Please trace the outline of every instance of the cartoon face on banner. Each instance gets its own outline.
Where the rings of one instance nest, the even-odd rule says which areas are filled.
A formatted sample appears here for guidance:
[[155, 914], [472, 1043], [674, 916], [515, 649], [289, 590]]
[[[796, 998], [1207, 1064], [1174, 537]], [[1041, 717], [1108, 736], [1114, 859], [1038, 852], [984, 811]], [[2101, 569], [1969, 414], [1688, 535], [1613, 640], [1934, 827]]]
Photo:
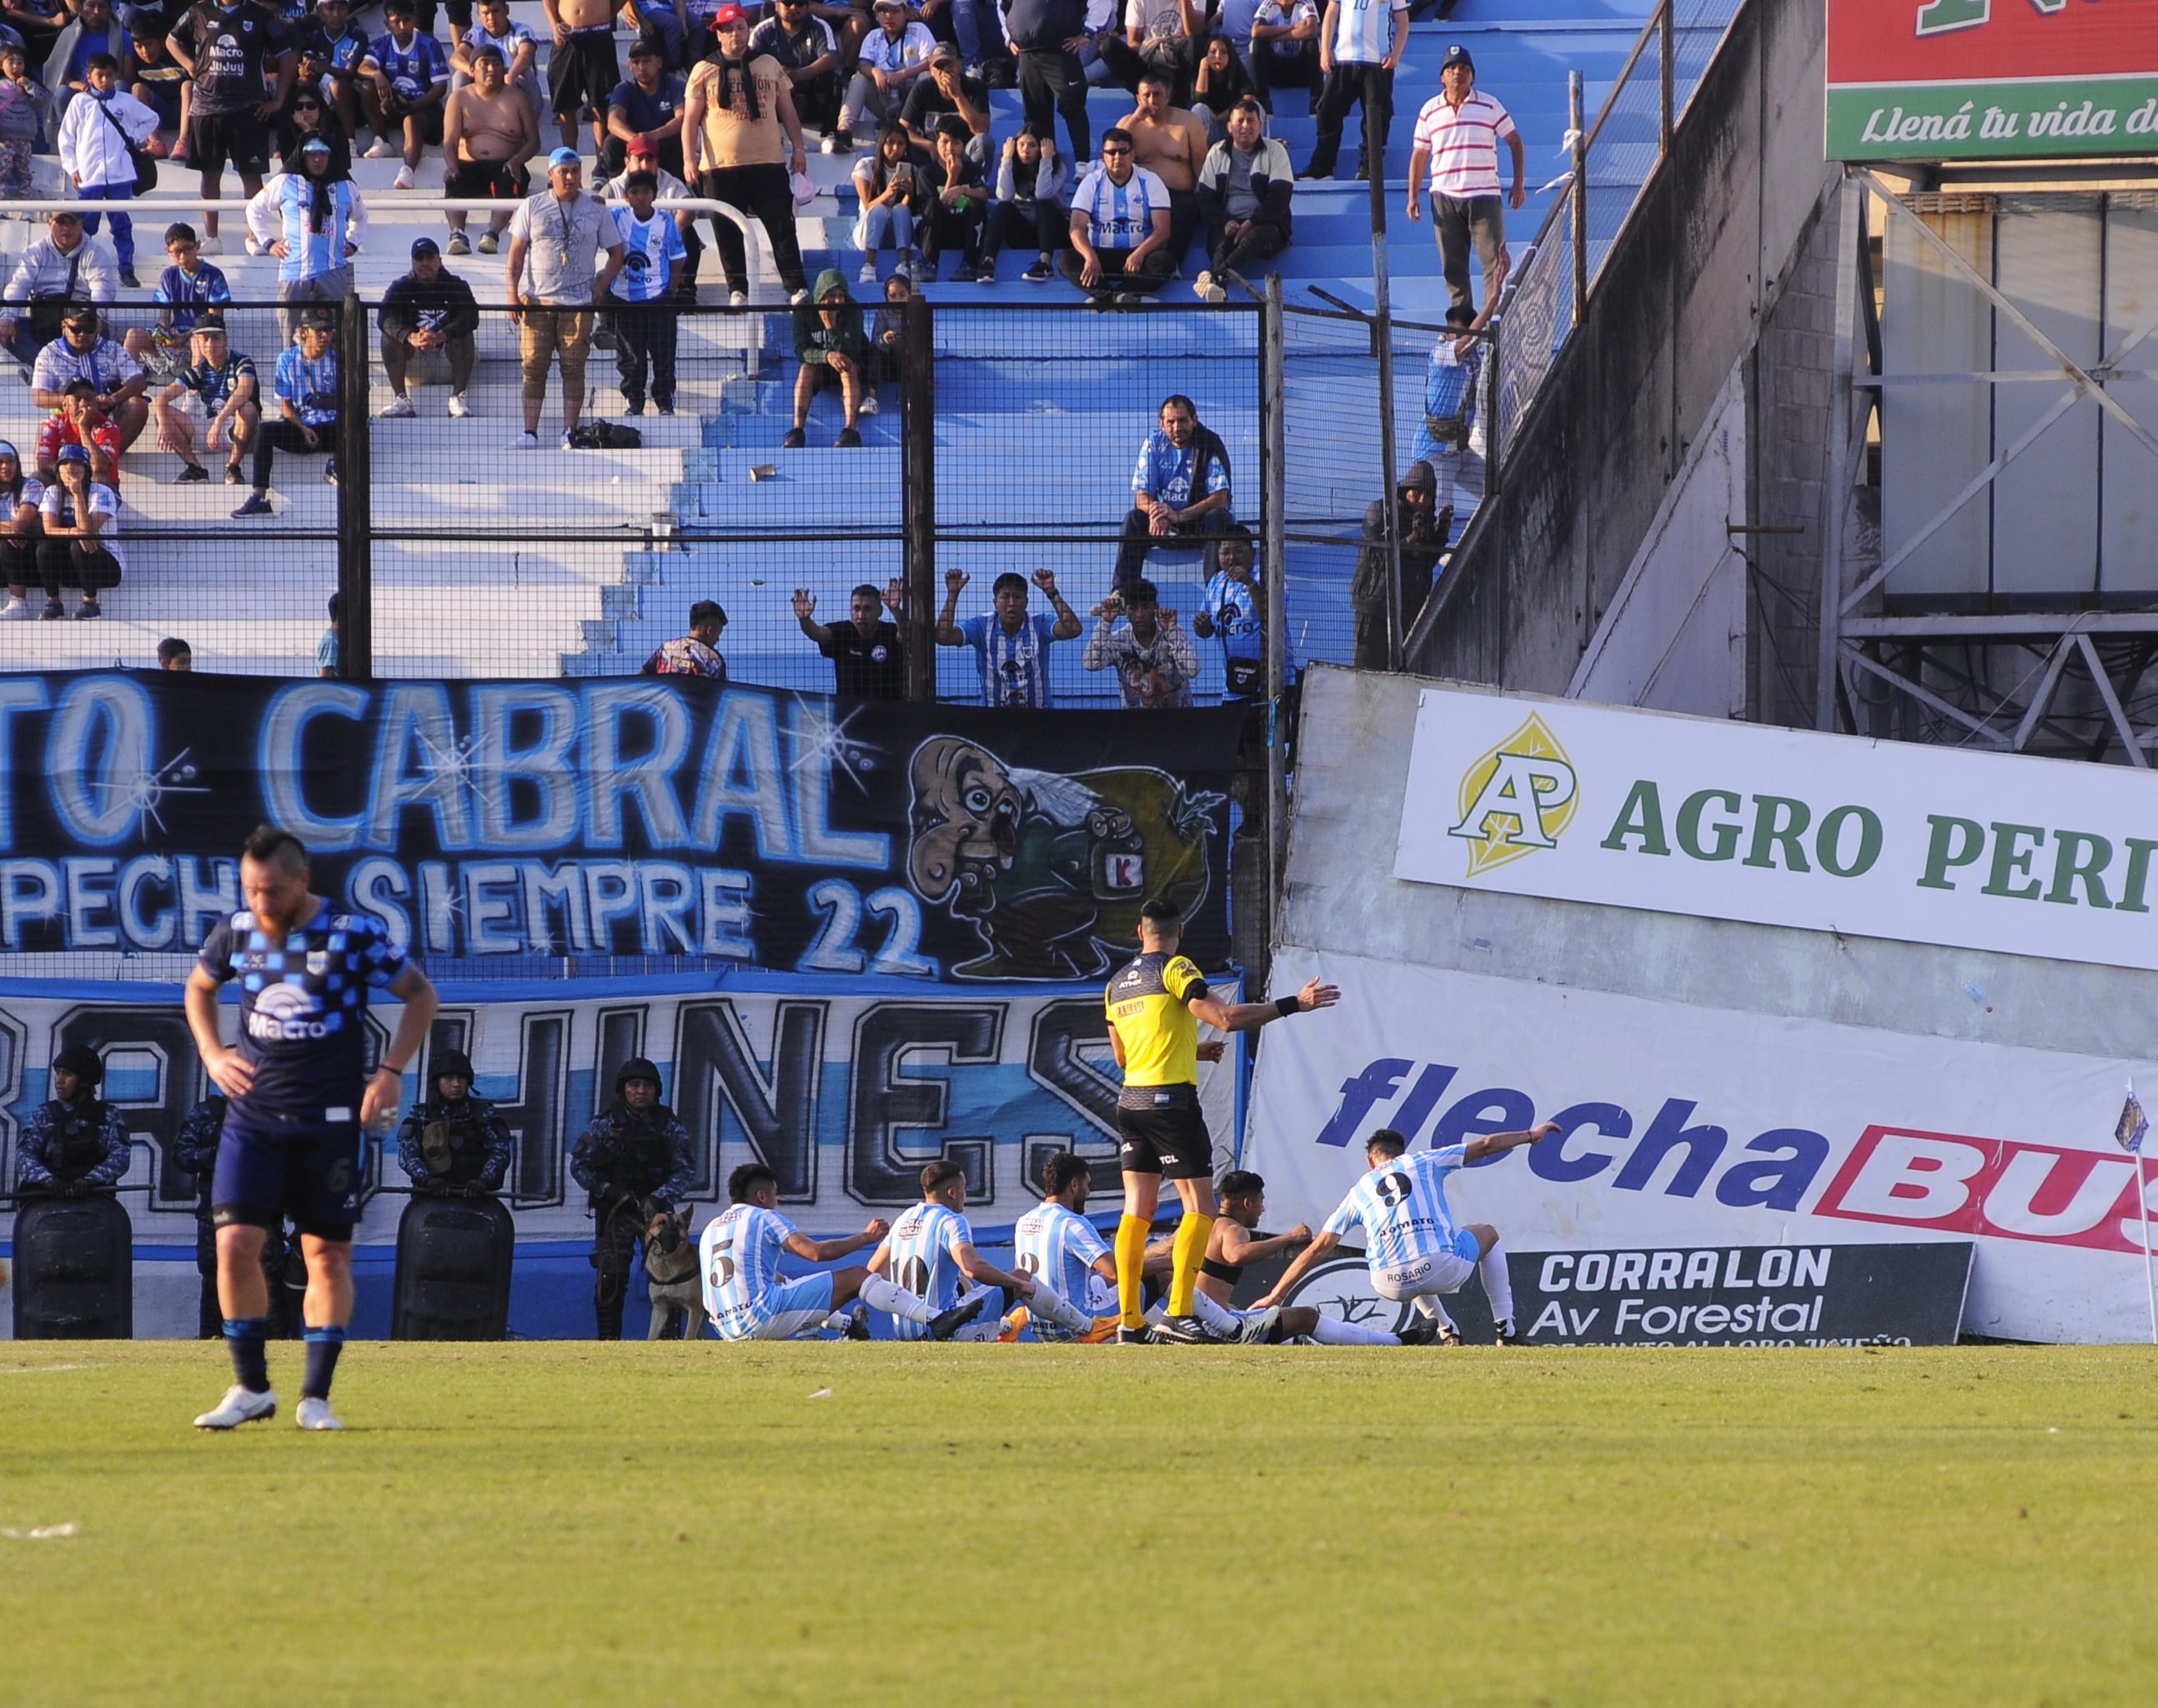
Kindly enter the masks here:
[[1009, 766], [986, 747], [963, 738], [939, 735], [917, 746], [910, 764], [908, 879], [922, 898], [971, 925], [985, 952], [953, 969], [961, 977], [1035, 978], [1100, 977], [1133, 949], [1141, 905], [1151, 895], [1164, 895], [1189, 916], [1208, 894], [1211, 817], [1223, 797], [1193, 792], [1162, 771], [1147, 767], [1098, 770], [1068, 776]]

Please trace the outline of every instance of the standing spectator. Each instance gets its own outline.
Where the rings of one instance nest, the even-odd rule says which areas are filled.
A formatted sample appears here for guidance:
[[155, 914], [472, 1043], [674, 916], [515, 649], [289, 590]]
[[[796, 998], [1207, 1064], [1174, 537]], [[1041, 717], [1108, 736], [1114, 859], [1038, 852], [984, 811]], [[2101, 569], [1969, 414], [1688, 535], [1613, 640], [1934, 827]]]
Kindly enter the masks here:
[[173, 1163], [194, 1177], [197, 1184], [196, 1226], [196, 1259], [200, 1282], [198, 1339], [221, 1339], [222, 1313], [217, 1291], [215, 1242], [212, 1190], [215, 1158], [228, 1107], [228, 1098], [215, 1092], [196, 1103], [184, 1117], [174, 1143]]
[[[188, 160], [201, 174], [201, 195], [213, 204], [219, 199], [222, 173], [228, 161], [240, 177], [244, 194], [250, 201], [262, 192], [267, 163], [268, 121], [284, 109], [295, 77], [297, 59], [281, 23], [245, 0], [188, 12], [168, 35], [168, 49], [192, 81], [187, 96], [189, 126], [183, 138]], [[220, 254], [219, 214], [213, 210], [204, 214], [204, 253]]]
[[[537, 116], [522, 93], [507, 84], [499, 51], [488, 45], [472, 54], [472, 82], [450, 96], [444, 111], [443, 144], [446, 195], [454, 198], [486, 198], [508, 202], [523, 200], [530, 191], [526, 163], [540, 146]], [[508, 207], [489, 214], [489, 224], [479, 244], [483, 253], [494, 253], [512, 215]], [[455, 256], [469, 253], [466, 212], [450, 213], [449, 252]]]
[[490, 1196], [501, 1190], [514, 1152], [513, 1134], [491, 1101], [472, 1095], [474, 1073], [469, 1057], [461, 1051], [444, 1050], [431, 1063], [430, 1091], [407, 1114], [397, 1134], [398, 1163], [420, 1194]]
[[28, 586], [41, 581], [37, 565], [40, 503], [45, 487], [40, 479], [25, 472], [19, 452], [12, 442], [0, 440], [0, 580], [7, 584], [8, 600], [0, 607], [0, 621], [27, 620], [34, 617], [26, 598]]
[[951, 0], [950, 26], [966, 75], [984, 84], [1005, 88], [1013, 88], [1017, 81], [998, 0]]
[[937, 622], [935, 638], [941, 646], [968, 648], [975, 653], [983, 705], [1048, 710], [1052, 702], [1047, 674], [1047, 652], [1053, 641], [1075, 639], [1082, 632], [1082, 622], [1057, 591], [1053, 570], [1040, 566], [1033, 573], [1033, 584], [1042, 590], [1055, 611], [1055, 620], [1028, 611], [1028, 580], [1014, 570], [999, 574], [993, 586], [994, 611], [957, 622], [958, 599], [970, 579], [957, 568], [945, 575], [947, 598]]
[[896, 123], [887, 126], [880, 136], [875, 151], [857, 162], [853, 173], [860, 211], [853, 235], [865, 257], [860, 277], [864, 285], [876, 282], [878, 250], [887, 245], [894, 250], [896, 267], [906, 267], [913, 240], [915, 214], [922, 178], [914, 162], [906, 131]]
[[978, 163], [987, 164], [987, 138], [991, 125], [986, 85], [964, 70], [958, 49], [948, 43], [940, 43], [930, 55], [927, 75], [913, 82], [901, 108], [900, 120], [916, 148], [933, 153], [944, 117], [952, 116], [963, 121], [963, 145]]
[[104, 1063], [95, 1050], [80, 1044], [65, 1047], [53, 1055], [49, 1076], [49, 1099], [33, 1110], [19, 1136], [18, 1191], [72, 1197], [113, 1189], [126, 1170], [132, 1149], [121, 1110], [96, 1095], [104, 1075]]
[[782, 440], [782, 449], [798, 449], [806, 446], [806, 426], [813, 401], [818, 390], [835, 387], [841, 391], [844, 425], [834, 444], [839, 449], [860, 446], [857, 422], [866, 388], [869, 350], [860, 307], [851, 298], [839, 269], [828, 267], [818, 275], [813, 300], [797, 306], [792, 313], [794, 347], [800, 367], [793, 395], [794, 425]]
[[1200, 176], [1199, 202], [1208, 230], [1209, 266], [1195, 281], [1195, 293], [1202, 299], [1219, 302], [1226, 299], [1226, 281], [1249, 286], [1245, 271], [1281, 253], [1289, 245], [1293, 169], [1285, 145], [1262, 134], [1264, 114], [1256, 98], [1247, 95], [1229, 114], [1228, 136], [1210, 151]]
[[595, 1297], [598, 1339], [619, 1339], [622, 1335], [623, 1303], [636, 1251], [655, 1209], [672, 1209], [684, 1203], [694, 1179], [694, 1158], [689, 1133], [659, 1100], [660, 1080], [653, 1062], [632, 1057], [617, 1071], [614, 1100], [577, 1139], [570, 1158], [572, 1177], [588, 1192], [596, 1226], [592, 1263], [597, 1272]]
[[[782, 286], [792, 301], [801, 302], [806, 285], [788, 170], [807, 173], [808, 160], [784, 67], [770, 54], [750, 54], [747, 16], [738, 5], [726, 5], [714, 15], [716, 46], [689, 75], [683, 130], [686, 163], [704, 197], [725, 201], [755, 216], [764, 229]], [[732, 304], [747, 302], [747, 262], [742, 233], [731, 221], [715, 217], [714, 230]]]
[[686, 63], [685, 48], [691, 24], [684, 0], [629, 0], [625, 10], [637, 19], [638, 44], [655, 49], [663, 69], [670, 70]]
[[1199, 422], [1194, 401], [1180, 393], [1165, 399], [1159, 413], [1159, 426], [1143, 440], [1133, 474], [1133, 507], [1126, 517], [1113, 582], [1120, 592], [1144, 575], [1145, 556], [1159, 544], [1200, 541], [1224, 531], [1231, 521], [1231, 467], [1226, 449], [1218, 436]]
[[1134, 166], [1132, 133], [1113, 126], [1102, 136], [1101, 168], [1082, 178], [1073, 197], [1069, 222], [1071, 248], [1055, 257], [1060, 272], [1097, 302], [1131, 302], [1161, 287], [1174, 268], [1168, 253], [1171, 223], [1169, 192], [1157, 175]]
[[278, 261], [279, 324], [287, 343], [293, 337], [305, 304], [338, 305], [353, 288], [352, 261], [368, 230], [367, 206], [349, 178], [334, 175], [332, 149], [325, 139], [312, 138], [302, 147], [300, 171], [277, 174], [247, 205], [247, 224], [255, 241]]
[[206, 322], [191, 334], [192, 360], [161, 391], [153, 403], [160, 447], [180, 457], [183, 466], [174, 484], [209, 481], [210, 474], [197, 456], [195, 420], [204, 422], [201, 448], [214, 452], [225, 451], [225, 482], [230, 486], [242, 484], [241, 462], [260, 427], [259, 382], [251, 357], [230, 350], [223, 326]]
[[653, 173], [640, 171], [628, 174], [624, 186], [627, 205], [611, 211], [622, 247], [624, 261], [612, 283], [611, 317], [616, 335], [618, 379], [627, 415], [643, 414], [648, 369], [652, 400], [661, 416], [674, 415], [676, 390], [677, 315], [669, 303], [674, 266], [687, 258], [681, 235], [673, 214], [654, 209], [658, 183]]
[[911, 85], [927, 73], [936, 41], [927, 25], [910, 21], [906, 0], [874, 0], [875, 28], [863, 39], [839, 118], [836, 140], [840, 149], [852, 149], [852, 126], [856, 121], [874, 119], [880, 125], [897, 121]]
[[752, 29], [750, 54], [770, 54], [787, 68], [792, 95], [801, 125], [818, 130], [823, 153], [839, 153], [838, 126], [844, 82], [839, 45], [829, 23], [817, 15], [809, 0], [777, 0], [776, 12]]
[[[648, 138], [640, 137], [626, 145], [627, 169], [621, 174], [601, 183], [597, 193], [604, 200], [617, 201], [622, 199], [630, 172], [647, 173], [653, 177], [657, 188], [656, 202], [664, 207], [690, 200], [692, 192], [684, 180], [659, 163], [658, 145]], [[677, 300], [694, 306], [697, 301], [696, 274], [704, 248], [695, 232], [694, 214], [678, 210], [673, 214], [685, 250], [681, 266], [674, 271], [674, 288]]]
[[40, 409], [64, 409], [64, 395], [72, 382], [87, 382], [92, 388], [96, 410], [111, 421], [121, 451], [132, 447], [147, 423], [147, 379], [139, 363], [121, 345], [101, 335], [97, 309], [87, 304], [70, 303], [65, 308], [60, 337], [41, 348], [31, 371], [33, 400]]
[[1484, 345], [1474, 334], [1480, 319], [1464, 304], [1455, 304], [1447, 311], [1447, 325], [1453, 329], [1435, 342], [1427, 363], [1423, 421], [1416, 436], [1410, 454], [1431, 467], [1437, 482], [1436, 502], [1440, 519], [1434, 524], [1442, 549], [1450, 543], [1452, 521], [1457, 513], [1456, 493], [1468, 498], [1470, 513], [1484, 497], [1484, 457], [1471, 447], [1476, 431]]
[[547, 110], [537, 68], [537, 43], [528, 26], [512, 19], [508, 0], [478, 0], [476, 23], [462, 34], [451, 55], [452, 91], [473, 79], [472, 60], [479, 51], [491, 47], [503, 60], [507, 85], [526, 96], [537, 124], [539, 116]]
[[158, 669], [162, 672], [193, 673], [193, 656], [190, 645], [184, 638], [171, 637], [159, 640], [156, 653]]
[[1207, 40], [1193, 80], [1191, 111], [1205, 122], [1210, 144], [1217, 144], [1226, 137], [1227, 120], [1237, 101], [1254, 94], [1253, 82], [1229, 36], [1216, 34]]
[[1319, 16], [1317, 0], [1260, 0], [1252, 28], [1252, 46], [1249, 61], [1256, 91], [1271, 112], [1273, 90], [1283, 88], [1316, 89], [1321, 86], [1318, 45]]
[[1092, 612], [1097, 620], [1082, 656], [1082, 667], [1092, 672], [1110, 668], [1117, 673], [1122, 704], [1126, 710], [1188, 708], [1193, 704], [1190, 684], [1200, 667], [1192, 638], [1177, 624], [1175, 611], [1159, 607], [1154, 584], [1142, 578], [1106, 596]]
[[29, 76], [26, 53], [20, 43], [0, 44], [0, 195], [12, 199], [28, 198], [34, 189], [33, 157], [49, 99], [42, 85]]
[[850, 592], [850, 621], [826, 627], [813, 622], [816, 599], [806, 589], [795, 589], [791, 604], [802, 631], [834, 665], [835, 694], [841, 698], [885, 700], [902, 700], [906, 689], [906, 620], [902, 583], [895, 577], [881, 596], [872, 584], [863, 583]]
[[1085, 102], [1087, 84], [1081, 52], [1090, 46], [1087, 0], [1004, 0], [1004, 28], [1017, 63], [1016, 72], [1026, 132], [1043, 140], [1053, 140], [1055, 117], [1060, 112], [1065, 120], [1072, 160], [1092, 159], [1091, 132]]
[[973, 282], [978, 276], [989, 194], [982, 166], [970, 156], [964, 121], [948, 115], [939, 121], [936, 139], [937, 158], [929, 173], [930, 192], [923, 227], [922, 256], [926, 283], [935, 283], [944, 247], [952, 244], [960, 250], [961, 261], [953, 276], [954, 282]]
[[328, 625], [318, 642], [316, 653], [318, 679], [334, 679], [339, 674], [343, 606], [342, 592], [331, 594], [328, 602]]
[[647, 660], [639, 672], [643, 675], [690, 675], [725, 684], [728, 668], [722, 655], [716, 650], [718, 639], [728, 620], [723, 608], [715, 601], [700, 600], [690, 606], [685, 636], [663, 642]]
[[581, 117], [591, 120], [596, 152], [601, 145], [604, 116], [610, 95], [622, 79], [612, 34], [614, 20], [622, 0], [542, 0], [543, 9], [552, 34], [553, 46], [548, 70], [551, 105], [558, 120], [563, 147], [574, 148], [579, 142], [578, 127]]
[[[61, 124], [58, 145], [61, 165], [83, 202], [128, 202], [136, 195], [137, 173], [130, 149], [147, 143], [158, 128], [156, 113], [117, 88], [118, 61], [111, 54], [97, 53], [88, 60], [86, 96], [71, 103]], [[136, 248], [132, 217], [116, 210], [111, 217], [120, 283], [132, 289], [140, 287], [135, 271]], [[101, 216], [92, 213], [84, 217], [84, 230], [91, 238], [97, 236]]]
[[[1441, 66], [1441, 91], [1422, 106], [1417, 121], [1408, 176], [1407, 212], [1412, 221], [1421, 219], [1420, 192], [1427, 168], [1430, 173], [1433, 224], [1451, 302], [1474, 310], [1468, 255], [1472, 237], [1479, 259], [1488, 312], [1498, 301], [1510, 265], [1505, 235], [1505, 204], [1518, 210], [1525, 205], [1525, 147], [1511, 117], [1496, 100], [1475, 90], [1474, 61], [1466, 49], [1456, 44], [1447, 49]], [[1503, 198], [1497, 166], [1497, 143], [1503, 139], [1510, 148], [1512, 168], [1511, 193]]]
[[[1314, 111], [1317, 132], [1314, 150], [1304, 177], [1319, 180], [1334, 177], [1347, 113], [1361, 103], [1368, 136], [1374, 137], [1381, 152], [1381, 168], [1391, 126], [1394, 75], [1408, 38], [1408, 0], [1326, 0], [1319, 34], [1319, 65], [1324, 80]], [[1368, 180], [1372, 163], [1360, 144], [1357, 180]]]
[[1119, 122], [1132, 137], [1136, 169], [1153, 173], [1164, 186], [1169, 197], [1170, 225], [1166, 255], [1173, 272], [1180, 267], [1200, 223], [1196, 182], [1210, 147], [1205, 121], [1186, 109], [1171, 105], [1172, 79], [1160, 67], [1150, 65], [1138, 80], [1135, 110]]
[[601, 176], [613, 178], [626, 170], [627, 144], [643, 137], [658, 146], [657, 160], [679, 175], [684, 165], [681, 137], [684, 85], [682, 79], [668, 73], [658, 47], [651, 39], [641, 39], [628, 49], [629, 78], [617, 86], [609, 97], [607, 117], [607, 134], [600, 155]]
[[1247, 702], [1262, 695], [1264, 669], [1263, 593], [1254, 581], [1255, 551], [1250, 531], [1239, 524], [1228, 529], [1216, 545], [1217, 571], [1207, 584], [1192, 624], [1197, 639], [1219, 638], [1222, 651], [1225, 672], [1225, 702]]
[[6, 306], [26, 312], [0, 317], [0, 339], [27, 368], [34, 363], [44, 344], [59, 336], [66, 304], [111, 304], [116, 297], [116, 282], [102, 250], [85, 235], [80, 213], [72, 208], [56, 208], [47, 213], [47, 235], [23, 249], [4, 292]]
[[[562, 147], [550, 155], [549, 187], [520, 204], [509, 229], [511, 241], [505, 258], [507, 283], [519, 334], [524, 431], [511, 448], [535, 450], [550, 363], [560, 360], [563, 412], [562, 449], [568, 449], [585, 402], [585, 371], [593, 331], [593, 303], [606, 295], [624, 260], [620, 237], [601, 203], [581, 191], [582, 162], [573, 150]], [[596, 266], [601, 249], [607, 257], [603, 270]]]
[[[1399, 619], [1403, 637], [1427, 597], [1451, 517], [1437, 513], [1437, 479], [1431, 464], [1419, 460], [1400, 477], [1393, 521], [1401, 535], [1402, 607]], [[1389, 576], [1386, 505], [1381, 499], [1368, 505], [1362, 527], [1362, 539], [1350, 591], [1355, 619], [1353, 663], [1358, 669], [1390, 668], [1386, 612]]]
[[370, 53], [376, 67], [374, 76], [362, 85], [362, 98], [378, 138], [365, 157], [383, 159], [400, 152], [400, 144], [390, 140], [393, 128], [401, 132], [402, 164], [392, 184], [395, 189], [413, 189], [425, 145], [442, 140], [443, 104], [447, 95], [449, 71], [447, 56], [435, 35], [419, 32], [416, 0], [387, 0], [384, 10], [385, 34], [375, 39]]
[[1199, 44], [1204, 38], [1206, 7], [1197, 0], [1127, 0], [1123, 34], [1105, 31], [1097, 44], [1102, 60], [1115, 80], [1136, 95], [1140, 80], [1151, 70], [1168, 78], [1172, 105], [1182, 107], [1187, 101]]
[[253, 465], [253, 493], [233, 514], [240, 519], [272, 513], [268, 495], [275, 451], [327, 457], [324, 479], [334, 484], [339, 436], [339, 365], [332, 326], [325, 320], [310, 316], [300, 323], [297, 345], [283, 349], [276, 363], [273, 386], [274, 418], [263, 423], [256, 437]]
[[346, 138], [357, 135], [366, 111], [362, 93], [374, 94], [372, 42], [351, 17], [350, 0], [318, 0], [314, 29], [300, 43], [300, 56], [318, 68], [313, 93], [333, 107]]
[[994, 203], [989, 210], [983, 245], [983, 277], [994, 283], [996, 260], [1005, 243], [1032, 241], [1037, 250], [1035, 260], [1020, 276], [1028, 282], [1042, 284], [1054, 276], [1053, 257], [1069, 244], [1069, 214], [1062, 199], [1067, 173], [1052, 138], [1023, 130], [1004, 142], [999, 164]]
[[81, 445], [66, 445], [58, 452], [57, 479], [46, 487], [40, 504], [42, 539], [38, 553], [39, 569], [47, 598], [40, 617], [48, 621], [65, 617], [60, 590], [71, 586], [81, 591], [76, 618], [93, 621], [102, 615], [98, 595], [121, 581], [126, 565], [116, 541], [120, 533], [117, 497], [108, 485], [92, 481], [90, 452]]
[[416, 412], [405, 389], [412, 353], [442, 350], [448, 365], [451, 389], [447, 407], [449, 416], [462, 420], [472, 414], [466, 395], [476, 361], [476, 336], [481, 319], [471, 285], [446, 269], [440, 250], [431, 238], [421, 237], [410, 245], [410, 270], [387, 288], [379, 314], [383, 362], [393, 399], [382, 412], [384, 419], [410, 417]]

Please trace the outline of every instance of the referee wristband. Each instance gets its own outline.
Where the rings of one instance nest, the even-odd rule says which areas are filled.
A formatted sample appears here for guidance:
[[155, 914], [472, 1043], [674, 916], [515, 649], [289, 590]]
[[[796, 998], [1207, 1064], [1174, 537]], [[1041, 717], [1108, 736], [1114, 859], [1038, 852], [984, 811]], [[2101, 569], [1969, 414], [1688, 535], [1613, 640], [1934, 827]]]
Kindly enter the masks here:
[[1298, 996], [1292, 994], [1277, 999], [1274, 1004], [1278, 1016], [1283, 1018], [1291, 1017], [1301, 1012], [1302, 1005]]

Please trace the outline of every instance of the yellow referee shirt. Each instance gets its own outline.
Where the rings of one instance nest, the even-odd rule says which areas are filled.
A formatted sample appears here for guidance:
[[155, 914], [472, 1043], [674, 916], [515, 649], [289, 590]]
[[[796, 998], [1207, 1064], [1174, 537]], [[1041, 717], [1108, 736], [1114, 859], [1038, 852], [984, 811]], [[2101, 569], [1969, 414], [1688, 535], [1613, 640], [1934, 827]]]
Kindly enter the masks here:
[[1183, 955], [1154, 952], [1138, 956], [1110, 981], [1105, 993], [1106, 1012], [1121, 1041], [1124, 1055], [1124, 1083], [1128, 1089], [1196, 1085], [1198, 1022], [1187, 1004], [1209, 992], [1198, 966]]

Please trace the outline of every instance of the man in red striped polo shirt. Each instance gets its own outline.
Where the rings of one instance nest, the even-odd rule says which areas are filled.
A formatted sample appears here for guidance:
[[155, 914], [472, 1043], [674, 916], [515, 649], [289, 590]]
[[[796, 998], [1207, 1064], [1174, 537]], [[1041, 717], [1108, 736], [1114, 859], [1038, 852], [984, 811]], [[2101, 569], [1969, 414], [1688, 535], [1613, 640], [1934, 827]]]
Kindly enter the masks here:
[[[1447, 49], [1441, 64], [1441, 92], [1424, 105], [1417, 120], [1408, 179], [1407, 212], [1411, 220], [1421, 219], [1421, 191], [1427, 170], [1438, 245], [1452, 304], [1474, 309], [1468, 255], [1473, 235], [1485, 285], [1486, 315], [1497, 299], [1510, 266], [1505, 240], [1505, 205], [1520, 209], [1526, 202], [1524, 147], [1510, 116], [1497, 101], [1475, 90], [1474, 61], [1465, 48], [1456, 44]], [[1497, 146], [1503, 139], [1511, 153], [1512, 183], [1510, 197], [1503, 195], [1497, 166]]]

